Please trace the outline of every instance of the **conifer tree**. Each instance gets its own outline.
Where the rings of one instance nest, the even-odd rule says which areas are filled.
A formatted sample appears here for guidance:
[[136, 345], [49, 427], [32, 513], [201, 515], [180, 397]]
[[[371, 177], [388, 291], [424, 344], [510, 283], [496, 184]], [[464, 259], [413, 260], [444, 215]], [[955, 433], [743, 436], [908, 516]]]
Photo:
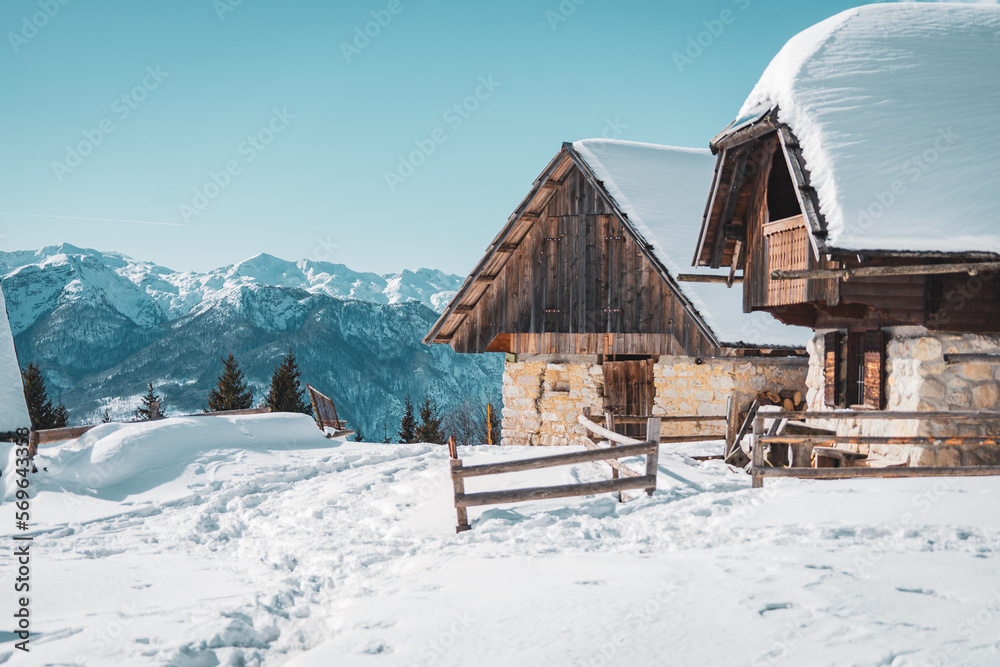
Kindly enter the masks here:
[[153, 404], [156, 403], [157, 405], [155, 418], [160, 418], [168, 416], [162, 408], [162, 400], [160, 396], [156, 394], [152, 383], [150, 381], [146, 394], [142, 396], [140, 406], [134, 410], [135, 421], [146, 421], [154, 419], [154, 408]]
[[62, 402], [60, 396], [58, 404], [53, 410], [52, 428], [63, 428], [68, 426], [69, 418], [68, 410]]
[[390, 444], [391, 440], [388, 434], [387, 427], [387, 423], [383, 420], [383, 437], [382, 444]]
[[105, 409], [101, 417], [101, 423], [109, 423], [112, 421], [110, 413], [108, 409]]
[[408, 393], [404, 406], [404, 413], [398, 433], [399, 441], [406, 444], [417, 442], [416, 429], [417, 426], [414, 414], [414, 407], [412, 403], [410, 395]]
[[419, 409], [420, 423], [416, 430], [416, 438], [418, 442], [422, 442], [440, 444], [444, 442], [444, 438], [441, 432], [441, 424], [442, 418], [438, 410], [436, 403], [431, 400], [428, 394], [425, 394], [425, 399]]
[[360, 426], [356, 426], [354, 430], [355, 430], [354, 439], [355, 442], [364, 442], [364, 437], [363, 432]]
[[248, 409], [252, 408], [254, 392], [252, 388], [247, 385], [245, 378], [234, 355], [230, 353], [227, 358], [223, 359], [224, 369], [218, 380], [217, 386], [210, 393], [208, 399], [208, 411], [213, 412]]
[[280, 365], [276, 367], [272, 376], [268, 395], [265, 400], [267, 407], [273, 412], [286, 412], [311, 414], [311, 406], [304, 400], [304, 393], [299, 380], [301, 373], [291, 349], [289, 349], [288, 354], [284, 356]]
[[33, 430], [39, 430], [53, 428], [52, 424], [54, 420], [54, 409], [48, 397], [44, 379], [37, 365], [30, 362], [27, 367], [21, 371], [25, 397]]

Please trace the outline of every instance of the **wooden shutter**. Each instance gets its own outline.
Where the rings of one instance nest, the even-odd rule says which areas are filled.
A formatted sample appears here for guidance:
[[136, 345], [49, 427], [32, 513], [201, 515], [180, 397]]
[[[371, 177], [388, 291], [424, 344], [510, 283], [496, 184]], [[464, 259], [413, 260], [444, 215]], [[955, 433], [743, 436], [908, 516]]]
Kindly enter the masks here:
[[[654, 365], [653, 359], [634, 359], [630, 360], [612, 360], [603, 362], [604, 382], [604, 410], [615, 415], [648, 417], [651, 413], [655, 394], [655, 387], [653, 375]], [[645, 424], [629, 424], [623, 429], [617, 429], [620, 433], [632, 437], [645, 437]]]
[[864, 356], [863, 369], [863, 405], [873, 409], [882, 409], [884, 365], [885, 349], [884, 332], [880, 330], [864, 332], [863, 351]]
[[838, 377], [840, 342], [840, 333], [832, 332], [824, 335], [824, 402], [827, 407], [839, 407], [838, 387], [839, 387]]

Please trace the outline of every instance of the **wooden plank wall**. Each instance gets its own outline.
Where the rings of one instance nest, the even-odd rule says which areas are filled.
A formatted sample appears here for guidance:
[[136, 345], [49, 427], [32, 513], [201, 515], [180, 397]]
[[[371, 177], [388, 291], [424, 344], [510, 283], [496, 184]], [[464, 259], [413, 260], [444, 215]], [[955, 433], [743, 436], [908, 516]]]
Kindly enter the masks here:
[[[507, 349], [507, 342], [519, 339], [496, 336], [503, 334], [530, 334], [538, 336], [553, 334], [630, 334], [613, 345], [616, 353], [712, 355], [713, 347], [667, 285], [623, 228], [617, 216], [575, 166], [566, 176], [508, 260], [454, 333], [451, 343], [458, 352], [508, 351], [512, 353], [528, 349]], [[560, 339], [558, 345], [598, 353], [606, 345], [604, 338]], [[532, 338], [532, 349], [545, 342], [556, 343], [554, 339]], [[644, 338], [635, 334], [658, 334]], [[539, 352], [557, 352], [554, 348]]]

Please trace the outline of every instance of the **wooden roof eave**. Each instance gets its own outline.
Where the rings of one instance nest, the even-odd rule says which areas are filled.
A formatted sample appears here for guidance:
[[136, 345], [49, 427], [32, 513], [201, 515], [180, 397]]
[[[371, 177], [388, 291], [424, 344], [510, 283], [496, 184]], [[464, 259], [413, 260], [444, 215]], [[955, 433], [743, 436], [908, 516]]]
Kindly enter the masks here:
[[[565, 142], [562, 148], [535, 180], [528, 194], [510, 216], [506, 224], [487, 248], [485, 253], [473, 270], [467, 277], [429, 332], [423, 339], [423, 344], [448, 343], [452, 336], [439, 337], [440, 332], [453, 316], [461, 318], [453, 330], [457, 330], [466, 316], [465, 312], [458, 312], [459, 306], [474, 306], [475, 304], [464, 304], [463, 302], [482, 275], [484, 269], [500, 250], [501, 247], [538, 197], [544, 190], [544, 186], [551, 178], [568, 161], [567, 147], [571, 145]], [[542, 202], [540, 208], [544, 207], [554, 190], [550, 190], [546, 198], [546, 202]]]
[[615, 214], [626, 231], [663, 280], [702, 333], [714, 347], [719, 348], [723, 347], [714, 332], [704, 321], [694, 306], [684, 294], [669, 272], [652, 251], [652, 247], [646, 239], [635, 229], [628, 217], [620, 208], [617, 203], [607, 192], [603, 184], [570, 144], [565, 144], [564, 148], [586, 179]]

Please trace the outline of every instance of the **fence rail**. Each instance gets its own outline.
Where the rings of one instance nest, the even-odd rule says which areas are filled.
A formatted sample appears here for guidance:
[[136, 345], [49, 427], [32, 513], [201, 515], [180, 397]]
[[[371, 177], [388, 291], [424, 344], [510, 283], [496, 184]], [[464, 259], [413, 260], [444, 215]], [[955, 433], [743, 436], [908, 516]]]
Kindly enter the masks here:
[[[619, 492], [632, 489], [644, 489], [650, 496], [656, 490], [659, 441], [640, 442], [605, 429], [582, 417], [593, 432], [606, 432], [611, 439], [625, 446], [591, 449], [590, 444], [587, 451], [487, 464], [467, 466], [458, 458], [455, 438], [449, 439], [450, 471], [453, 484], [457, 523], [456, 532], [469, 530], [467, 507], [513, 503], [534, 500], [591, 495], [608, 492]], [[626, 477], [602, 481], [543, 487], [531, 487], [489, 492], [466, 493], [464, 486], [466, 478], [548, 468], [579, 463], [600, 461], [617, 464], [617, 470], [628, 470]], [[646, 466], [644, 475], [623, 467], [616, 459], [646, 455]], [[650, 418], [647, 424], [647, 433], [657, 433], [661, 424], [659, 418]]]
[[[989, 420], [1000, 420], [1000, 412], [986, 411], [955, 411], [912, 412], [859, 410], [842, 410], [834, 412], [808, 411], [778, 411], [756, 414], [753, 423], [753, 444], [750, 470], [753, 480], [753, 488], [762, 488], [765, 477], [795, 477], [811, 479], [836, 479], [870, 477], [894, 478], [913, 477], [1000, 476], [1000, 466], [913, 466], [857, 467], [850, 464], [853, 459], [865, 459], [867, 455], [844, 449], [840, 446], [882, 444], [899, 446], [950, 447], [966, 445], [981, 446], [1000, 446], [1000, 437], [981, 436], [842, 436], [833, 434], [779, 435], [765, 430], [764, 420], [802, 419], [834, 421], [861, 420], [914, 420], [923, 422], [935, 420], [958, 422]], [[785, 467], [768, 464], [767, 453], [773, 445], [800, 445], [815, 453], [816, 467], [791, 466]], [[821, 454], [828, 467], [820, 465]]]

